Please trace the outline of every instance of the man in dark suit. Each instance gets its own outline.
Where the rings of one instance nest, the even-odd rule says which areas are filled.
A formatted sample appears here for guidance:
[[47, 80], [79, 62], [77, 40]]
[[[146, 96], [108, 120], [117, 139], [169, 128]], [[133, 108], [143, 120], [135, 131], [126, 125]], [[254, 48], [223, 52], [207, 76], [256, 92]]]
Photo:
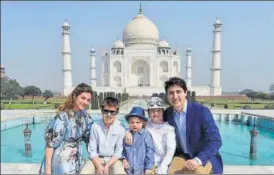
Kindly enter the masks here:
[[172, 77], [167, 81], [165, 83], [165, 89], [168, 100], [171, 106], [166, 109], [164, 113], [164, 120], [166, 121], [175, 128], [177, 146], [175, 155], [170, 165], [168, 174], [187, 173], [188, 174], [192, 173], [199, 174], [211, 174], [209, 173], [219, 174], [223, 174], [223, 164], [221, 156], [218, 150], [220, 149], [222, 142], [219, 130], [214, 121], [212, 114], [208, 108], [200, 104], [191, 102], [186, 100], [187, 90], [185, 81], [177, 77]]

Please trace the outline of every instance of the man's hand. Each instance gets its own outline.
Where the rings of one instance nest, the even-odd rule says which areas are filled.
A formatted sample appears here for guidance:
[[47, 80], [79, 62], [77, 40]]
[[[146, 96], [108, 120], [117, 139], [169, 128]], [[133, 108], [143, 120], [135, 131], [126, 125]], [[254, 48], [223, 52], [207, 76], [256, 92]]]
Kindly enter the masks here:
[[96, 174], [104, 174], [104, 168], [101, 164], [97, 167], [96, 168]]
[[111, 167], [107, 164], [106, 164], [103, 171], [105, 171], [102, 173], [107, 174], [108, 174], [109, 170], [109, 167]]
[[130, 169], [130, 167], [128, 161], [125, 159], [123, 159], [123, 167], [126, 169]]
[[194, 159], [190, 159], [186, 161], [185, 166], [186, 169], [189, 170], [193, 171], [194, 170], [199, 166], [199, 163]]
[[145, 174], [152, 174], [152, 170], [148, 169], [146, 169], [145, 172]]
[[132, 145], [132, 139], [133, 141], [132, 134], [128, 131], [126, 131], [125, 136], [125, 143], [129, 144], [127, 145]]

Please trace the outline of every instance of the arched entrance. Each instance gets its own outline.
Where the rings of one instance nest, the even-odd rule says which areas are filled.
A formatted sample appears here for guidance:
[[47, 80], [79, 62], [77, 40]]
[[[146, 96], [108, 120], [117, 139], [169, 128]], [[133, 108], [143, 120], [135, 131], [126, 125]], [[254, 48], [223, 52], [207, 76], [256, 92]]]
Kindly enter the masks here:
[[160, 78], [161, 86], [164, 86], [165, 83], [168, 79], [168, 77], [164, 75], [163, 74]]
[[115, 83], [116, 81], [116, 86], [119, 87], [121, 87], [121, 77], [119, 76], [115, 76], [114, 79]]
[[146, 61], [141, 59], [137, 59], [132, 65], [131, 70], [131, 76], [129, 78], [132, 86], [140, 86], [138, 87], [145, 86], [150, 86], [150, 70], [149, 63]]

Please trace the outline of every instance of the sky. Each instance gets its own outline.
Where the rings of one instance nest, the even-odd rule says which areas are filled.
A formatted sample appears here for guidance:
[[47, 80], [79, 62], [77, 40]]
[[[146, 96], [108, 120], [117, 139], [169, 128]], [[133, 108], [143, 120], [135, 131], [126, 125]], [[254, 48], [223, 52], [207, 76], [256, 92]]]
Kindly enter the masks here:
[[[110, 48], [115, 40], [123, 38], [123, 30], [130, 21], [138, 14], [140, 1], [118, 1], [104, 2], [94, 1], [67, 1], [62, 2], [54, 1], [35, 2], [1, 1], [1, 62], [6, 68], [6, 75], [18, 81], [22, 86], [35, 85], [43, 90], [48, 89], [56, 92], [61, 91], [63, 86], [62, 59], [62, 24], [66, 20], [71, 24], [72, 77], [74, 86], [81, 82], [90, 83], [90, 59], [89, 52], [91, 48], [96, 48], [96, 66], [100, 67], [100, 52], [102, 48]], [[240, 91], [247, 88], [259, 91], [268, 91], [270, 84], [274, 83], [274, 2], [258, 2], [253, 1], [240, 2], [232, 1], [228, 2], [208, 1], [203, 2], [193, 1], [162, 1], [158, 2], [148, 1], [142, 1], [143, 13], [158, 27], [160, 38], [166, 39], [172, 47], [180, 48], [182, 58], [181, 65], [181, 77], [185, 78], [185, 64], [186, 60], [185, 51], [187, 47], [192, 47], [192, 82], [193, 86], [210, 84], [211, 54], [213, 43], [212, 26], [217, 16], [223, 22], [221, 37], [222, 44], [221, 73], [221, 85], [224, 91]], [[100, 69], [97, 68], [97, 78], [100, 79]]]

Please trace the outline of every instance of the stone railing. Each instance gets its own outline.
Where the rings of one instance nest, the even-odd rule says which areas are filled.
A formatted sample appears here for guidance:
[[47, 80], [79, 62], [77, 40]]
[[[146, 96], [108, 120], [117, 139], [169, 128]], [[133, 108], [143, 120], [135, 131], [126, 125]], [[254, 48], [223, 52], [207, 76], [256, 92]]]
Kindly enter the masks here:
[[[211, 109], [215, 121], [234, 122], [238, 122], [245, 125], [252, 126], [256, 121], [257, 126], [260, 127], [272, 130], [274, 131], [274, 110], [240, 110], [218, 109]], [[1, 110], [1, 130], [7, 129], [13, 127], [26, 124], [27, 123], [39, 123], [43, 121], [52, 119], [56, 114], [56, 110]], [[101, 118], [101, 110], [87, 110], [92, 116], [95, 120]], [[129, 111], [125, 110], [120, 110], [118, 118], [123, 118]]]

